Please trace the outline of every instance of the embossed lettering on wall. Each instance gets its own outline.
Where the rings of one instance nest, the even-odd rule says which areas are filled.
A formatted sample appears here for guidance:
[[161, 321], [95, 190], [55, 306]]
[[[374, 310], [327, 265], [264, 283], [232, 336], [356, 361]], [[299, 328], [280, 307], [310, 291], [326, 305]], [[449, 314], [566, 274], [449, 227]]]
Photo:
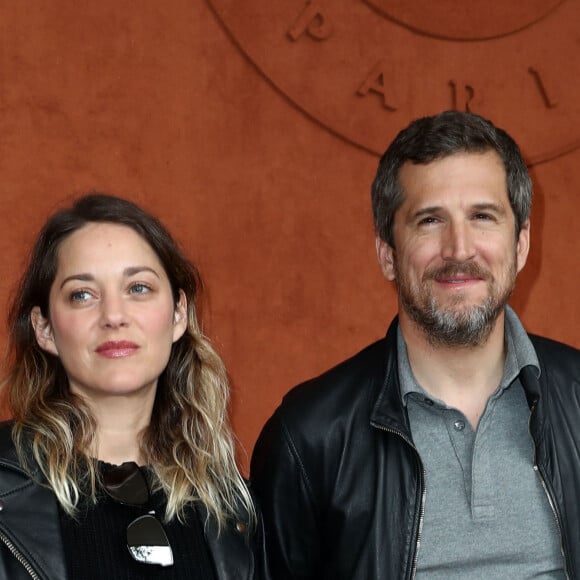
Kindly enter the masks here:
[[389, 73], [387, 63], [384, 61], [379, 61], [373, 68], [370, 73], [365, 79], [356, 93], [360, 96], [367, 96], [369, 92], [373, 92], [382, 95], [382, 100], [384, 108], [391, 111], [396, 111], [398, 107], [394, 106], [394, 104], [390, 104], [388, 88], [389, 81], [394, 84], [394, 80]]
[[297, 0], [293, 2], [273, 3], [266, 0], [208, 0], [215, 13], [246, 54], [286, 96], [313, 119], [347, 141], [379, 155], [398, 130], [412, 118], [450, 108], [480, 113], [509, 128], [519, 142], [531, 163], [546, 161], [580, 146], [580, 99], [575, 99], [580, 57], [577, 41], [577, 24], [580, 20], [580, 3], [572, 0], [523, 0], [517, 4], [496, 0], [463, 0], [461, 11], [456, 10], [456, 0], [418, 0], [412, 3], [405, 0]]
[[333, 27], [331, 23], [324, 13], [318, 2], [307, 2], [303, 10], [294, 24], [288, 31], [289, 37], [294, 41], [301, 37], [306, 32], [313, 38], [317, 40], [327, 40], [332, 34]]

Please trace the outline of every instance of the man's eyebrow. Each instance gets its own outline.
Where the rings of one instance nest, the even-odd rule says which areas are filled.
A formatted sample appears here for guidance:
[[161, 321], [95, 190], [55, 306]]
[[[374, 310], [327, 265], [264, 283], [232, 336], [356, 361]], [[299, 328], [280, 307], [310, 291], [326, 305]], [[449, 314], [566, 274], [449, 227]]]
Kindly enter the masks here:
[[506, 214], [506, 209], [503, 205], [489, 202], [485, 202], [481, 203], [473, 204], [472, 209], [480, 211], [484, 210], [493, 211], [499, 214], [504, 215]]
[[[491, 202], [482, 202], [471, 205], [469, 209], [479, 211], [493, 211], [501, 215], [506, 215], [506, 209], [504, 205]], [[438, 206], [428, 206], [418, 210], [411, 215], [411, 219], [415, 219], [427, 215], [444, 211], [444, 206], [436, 205]]]
[[[154, 269], [147, 266], [131, 266], [133, 267], [128, 267], [123, 270], [123, 275], [126, 277], [131, 277], [138, 274], [142, 272], [150, 272], [159, 278], [159, 275]], [[61, 290], [66, 283], [72, 281], [91, 282], [95, 280], [94, 274], [86, 273], [77, 273], [69, 276], [65, 278], [62, 282], [60, 286]]]
[[439, 211], [443, 210], [443, 206], [429, 206], [420, 209], [415, 212], [412, 216], [414, 218], [423, 217], [421, 216], [426, 215], [439, 212]]

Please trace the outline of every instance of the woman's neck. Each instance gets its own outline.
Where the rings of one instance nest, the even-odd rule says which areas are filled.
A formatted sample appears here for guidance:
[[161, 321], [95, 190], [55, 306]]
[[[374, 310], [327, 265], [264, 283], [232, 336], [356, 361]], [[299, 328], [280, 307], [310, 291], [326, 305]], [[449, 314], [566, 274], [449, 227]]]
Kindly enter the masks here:
[[153, 403], [149, 401], [137, 400], [131, 397], [113, 396], [97, 401], [86, 401], [97, 424], [97, 429], [90, 454], [100, 460], [117, 465], [127, 461], [133, 461], [140, 465], [146, 464], [146, 458], [143, 454], [141, 444], [143, 434], [150, 422]]

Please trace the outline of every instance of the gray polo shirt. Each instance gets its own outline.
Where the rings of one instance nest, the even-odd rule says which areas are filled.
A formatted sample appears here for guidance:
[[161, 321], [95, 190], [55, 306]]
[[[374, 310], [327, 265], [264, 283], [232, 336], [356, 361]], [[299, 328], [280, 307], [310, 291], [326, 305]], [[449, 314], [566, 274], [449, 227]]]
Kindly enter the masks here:
[[454, 579], [565, 579], [559, 533], [554, 515], [533, 463], [533, 447], [528, 425], [530, 412], [519, 376], [521, 368], [532, 365], [540, 373], [538, 360], [531, 341], [513, 310], [507, 307], [505, 328], [506, 358], [503, 377], [499, 386], [489, 399], [475, 432], [462, 412], [428, 395], [415, 380], [409, 364], [405, 342], [399, 328], [398, 341], [398, 358], [401, 389], [409, 417], [413, 439], [424, 465], [426, 485], [425, 507], [418, 558], [417, 578], [449, 580]]

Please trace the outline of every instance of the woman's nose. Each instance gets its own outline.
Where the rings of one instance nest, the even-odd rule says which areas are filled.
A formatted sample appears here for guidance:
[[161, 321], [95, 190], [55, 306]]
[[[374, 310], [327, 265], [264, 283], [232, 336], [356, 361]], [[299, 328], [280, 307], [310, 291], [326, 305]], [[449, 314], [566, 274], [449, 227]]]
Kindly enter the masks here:
[[113, 295], [102, 296], [101, 303], [101, 324], [106, 327], [116, 328], [128, 325], [126, 306], [122, 297]]

